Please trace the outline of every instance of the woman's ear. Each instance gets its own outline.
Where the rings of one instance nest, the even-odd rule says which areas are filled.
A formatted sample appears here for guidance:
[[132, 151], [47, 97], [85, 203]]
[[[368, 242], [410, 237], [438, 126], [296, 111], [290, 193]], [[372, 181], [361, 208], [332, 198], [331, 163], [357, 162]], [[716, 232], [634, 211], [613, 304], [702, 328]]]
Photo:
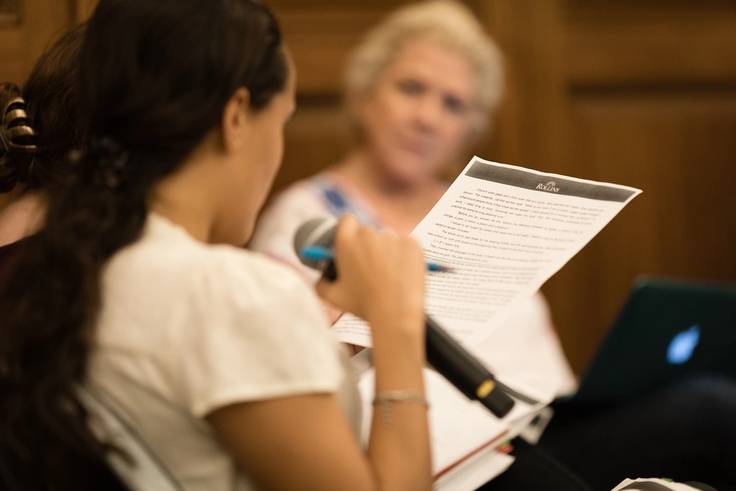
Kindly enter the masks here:
[[239, 150], [245, 142], [246, 138], [245, 133], [249, 124], [251, 115], [249, 91], [245, 88], [241, 87], [236, 90], [226, 104], [223, 111], [221, 124], [224, 150], [228, 153], [234, 152]]

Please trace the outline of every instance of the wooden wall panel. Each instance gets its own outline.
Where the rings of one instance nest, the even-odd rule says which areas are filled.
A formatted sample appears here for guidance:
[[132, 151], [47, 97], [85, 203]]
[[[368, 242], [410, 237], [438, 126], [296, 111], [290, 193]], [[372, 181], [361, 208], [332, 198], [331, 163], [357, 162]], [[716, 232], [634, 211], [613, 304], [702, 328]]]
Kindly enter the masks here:
[[383, 11], [378, 8], [367, 9], [363, 8], [357, 9], [344, 7], [324, 10], [299, 8], [286, 10], [277, 13], [283, 29], [285, 40], [294, 57], [299, 74], [298, 87], [300, 94], [337, 94], [341, 86], [343, 67], [351, 50], [358, 42], [362, 33], [381, 18]]
[[537, 1], [501, 0], [494, 2], [499, 38], [508, 58], [511, 86], [501, 119], [500, 154], [509, 161], [522, 162], [538, 168], [641, 187], [645, 192], [544, 287], [566, 350], [578, 372], [583, 369], [624, 300], [634, 278], [639, 274], [736, 281], [736, 256], [732, 251], [736, 238], [736, 205], [729, 185], [736, 180], [736, 67], [736, 9], [731, 1], [686, 2], [622, 1], [617, 2], [550, 0], [541, 9]]
[[653, 1], [586, 2], [574, 1], [562, 12], [568, 25], [566, 34], [569, 76], [574, 84], [618, 85], [625, 84], [693, 84], [736, 79], [736, 43], [734, 39], [734, 23], [736, 19], [736, 2], [717, 0], [694, 2], [682, 1], [669, 1], [666, 6]]
[[8, 23], [0, 23], [0, 80], [20, 83], [24, 80], [38, 56], [62, 30], [71, 25], [73, 17], [73, 4], [71, 0], [17, 0], [19, 15], [18, 22]]
[[736, 280], [736, 255], [733, 251], [736, 205], [731, 189], [734, 176], [733, 157], [736, 153], [736, 90], [733, 94], [688, 93], [656, 94], [616, 94], [575, 96], [572, 117], [579, 141], [575, 146], [576, 160], [586, 166], [585, 177], [629, 184], [644, 189], [644, 193], [633, 202], [548, 286], [559, 324], [575, 327], [566, 331], [569, 346], [576, 346], [572, 355], [578, 367], [582, 368], [615, 317], [634, 279], [641, 274], [708, 280]]
[[299, 108], [291, 120], [287, 125], [285, 137], [286, 141], [284, 161], [282, 169], [277, 176], [272, 195], [278, 190], [299, 179], [310, 176], [320, 171], [326, 166], [337, 162], [348, 150], [352, 137], [348, 119], [338, 104], [333, 98], [321, 102], [311, 101], [299, 104]]
[[23, 52], [24, 36], [22, 30], [14, 26], [10, 28], [0, 27], [0, 77], [5, 81], [19, 82], [23, 80], [26, 72], [24, 58], [18, 55]]

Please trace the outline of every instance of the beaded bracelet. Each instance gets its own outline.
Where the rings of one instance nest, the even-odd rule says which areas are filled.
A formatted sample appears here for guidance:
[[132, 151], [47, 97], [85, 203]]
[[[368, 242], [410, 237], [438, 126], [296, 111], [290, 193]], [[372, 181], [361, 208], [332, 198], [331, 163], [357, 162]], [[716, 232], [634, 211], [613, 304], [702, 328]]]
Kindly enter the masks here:
[[380, 407], [384, 423], [391, 424], [391, 405], [394, 403], [414, 403], [429, 408], [429, 404], [426, 398], [420, 391], [414, 390], [389, 390], [376, 393], [372, 405]]

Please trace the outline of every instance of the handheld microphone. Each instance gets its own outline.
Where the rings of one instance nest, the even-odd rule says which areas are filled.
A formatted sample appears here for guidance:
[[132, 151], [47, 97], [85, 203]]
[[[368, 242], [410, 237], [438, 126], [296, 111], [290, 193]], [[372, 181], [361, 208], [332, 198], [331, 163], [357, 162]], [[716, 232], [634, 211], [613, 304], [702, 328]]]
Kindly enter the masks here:
[[[426, 354], [429, 364], [469, 399], [478, 401], [498, 417], [503, 417], [513, 408], [515, 401], [502, 390], [503, 385], [497, 381], [487, 368], [448, 334], [429, 316], [425, 314], [426, 337]], [[328, 248], [332, 247], [335, 237], [335, 223], [332, 219], [316, 218], [303, 223], [298, 229], [294, 237], [294, 248], [302, 263], [309, 267], [323, 271], [323, 278], [333, 281], [337, 278], [337, 269], [334, 260], [320, 261], [302, 258], [301, 251], [306, 247], [319, 246]]]

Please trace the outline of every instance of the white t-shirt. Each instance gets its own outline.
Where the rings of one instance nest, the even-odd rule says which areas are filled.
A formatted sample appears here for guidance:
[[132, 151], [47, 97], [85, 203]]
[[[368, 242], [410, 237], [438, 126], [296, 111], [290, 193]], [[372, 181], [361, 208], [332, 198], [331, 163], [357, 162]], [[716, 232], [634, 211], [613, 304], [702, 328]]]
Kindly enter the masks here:
[[294, 272], [258, 254], [229, 246], [211, 246], [192, 239], [182, 228], [155, 214], [150, 214], [141, 239], [117, 253], [106, 266], [102, 280], [102, 304], [89, 371], [89, 384], [108, 398], [186, 490], [254, 490], [247, 477], [238, 472], [231, 457], [221, 448], [204, 416], [227, 404], [309, 393], [336, 393], [357, 436], [360, 422], [359, 397], [343, 351], [329, 333], [327, 319], [315, 295]]

